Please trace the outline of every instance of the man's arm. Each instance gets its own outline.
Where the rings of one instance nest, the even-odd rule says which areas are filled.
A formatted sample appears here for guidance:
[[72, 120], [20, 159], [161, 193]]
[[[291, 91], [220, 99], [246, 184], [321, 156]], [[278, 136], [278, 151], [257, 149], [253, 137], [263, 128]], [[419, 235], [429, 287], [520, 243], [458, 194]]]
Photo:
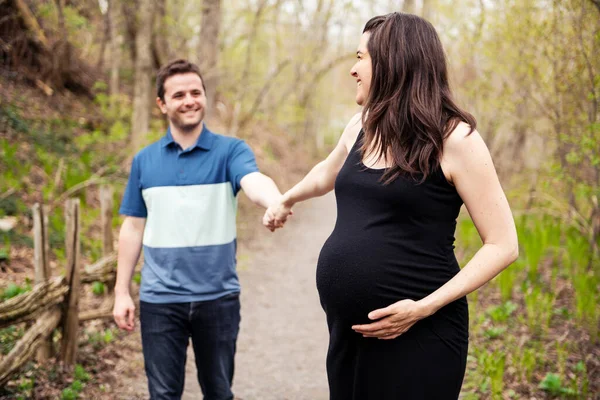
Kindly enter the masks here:
[[281, 194], [275, 182], [269, 177], [259, 172], [253, 172], [246, 175], [241, 179], [240, 184], [244, 192], [253, 203], [266, 209], [273, 204], [277, 202], [281, 198]]
[[130, 294], [130, 287], [133, 273], [141, 252], [142, 246], [143, 235], [146, 219], [142, 218], [127, 216], [124, 221], [121, 228], [119, 237], [118, 250], [117, 272], [115, 288], [115, 303], [113, 311], [113, 316], [119, 328], [131, 331], [134, 327], [135, 306]]

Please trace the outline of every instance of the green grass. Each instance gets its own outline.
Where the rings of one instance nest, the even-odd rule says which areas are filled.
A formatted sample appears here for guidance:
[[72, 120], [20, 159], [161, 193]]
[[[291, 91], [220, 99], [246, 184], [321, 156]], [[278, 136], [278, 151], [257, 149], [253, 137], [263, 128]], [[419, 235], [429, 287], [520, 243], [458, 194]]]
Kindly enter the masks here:
[[[487, 285], [469, 296], [470, 314], [470, 354], [462, 395], [464, 399], [547, 398], [587, 398], [590, 392], [589, 359], [583, 349], [598, 342], [599, 311], [600, 260], [590, 258], [589, 240], [575, 227], [553, 218], [529, 216], [516, 219], [520, 245], [520, 258]], [[459, 222], [457, 229], [457, 254], [461, 254], [460, 264], [464, 266], [482, 244], [471, 221], [466, 219]]]

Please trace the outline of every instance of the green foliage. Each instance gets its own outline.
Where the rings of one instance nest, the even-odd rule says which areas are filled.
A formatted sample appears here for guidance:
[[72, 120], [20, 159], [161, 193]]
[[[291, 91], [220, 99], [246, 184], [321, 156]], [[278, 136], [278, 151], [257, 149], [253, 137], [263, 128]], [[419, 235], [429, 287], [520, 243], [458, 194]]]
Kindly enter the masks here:
[[72, 400], [80, 398], [81, 393], [85, 386], [85, 382], [87, 382], [91, 379], [90, 376], [80, 364], [76, 364], [74, 371], [74, 379], [70, 386], [63, 389], [61, 396], [62, 400]]
[[27, 213], [28, 209], [24, 202], [16, 195], [11, 195], [5, 198], [0, 199], [0, 217], [5, 216], [16, 216]]
[[29, 132], [29, 128], [26, 122], [20, 115], [18, 108], [12, 104], [4, 104], [0, 106], [0, 125], [5, 126], [11, 130], [16, 132], [25, 133]]
[[92, 232], [96, 231], [98, 222], [100, 219], [100, 208], [98, 207], [91, 209], [86, 209], [86, 212], [81, 216], [82, 224], [82, 253], [87, 258], [91, 260], [96, 260], [102, 257], [103, 247], [102, 239], [93, 235]]
[[33, 390], [35, 386], [35, 377], [31, 377], [27, 370], [26, 375], [28, 376], [22, 376], [14, 380], [10, 386], [6, 385], [8, 387], [0, 387], [0, 398], [5, 399], [23, 400], [30, 399], [34, 398], [33, 394], [34, 394]]
[[600, 320], [600, 312], [597, 305], [600, 304], [600, 296], [598, 288], [600, 283], [600, 278], [591, 271], [588, 273], [579, 273], [574, 278], [574, 284], [576, 304], [576, 315], [579, 321], [587, 327], [590, 333], [591, 339], [594, 343], [598, 338], [598, 328]]
[[102, 282], [94, 282], [92, 285], [92, 291], [94, 295], [99, 296], [103, 295], [105, 293], [106, 289], [105, 284]]
[[568, 347], [567, 343], [556, 342], [556, 356], [557, 360], [555, 365], [558, 369], [559, 375], [564, 375], [566, 370], [566, 365], [568, 357]]
[[9, 249], [8, 249], [1, 247], [0, 248], [0, 261], [8, 261], [10, 258], [10, 254]]
[[461, 251], [464, 251], [464, 255], [460, 261], [462, 267], [470, 260], [477, 250], [481, 247], [482, 243], [476, 228], [474, 224], [470, 218], [464, 218], [458, 220], [457, 226], [456, 241]]
[[104, 333], [103, 338], [103, 340], [105, 344], [109, 344], [113, 342], [114, 340], [114, 335], [112, 330], [111, 329], [107, 329]]
[[504, 327], [493, 327], [484, 331], [484, 335], [490, 339], [495, 339], [499, 338], [506, 332], [506, 328]]
[[529, 328], [534, 335], [542, 335], [546, 333], [550, 325], [550, 321], [553, 314], [553, 307], [555, 299], [554, 294], [545, 292], [537, 285], [525, 292], [525, 299], [527, 322]]
[[60, 210], [56, 210], [48, 216], [49, 222], [49, 243], [50, 247], [58, 257], [57, 251], [64, 253], [64, 248], [66, 229], [64, 216]]
[[584, 361], [579, 361], [575, 367], [575, 372], [577, 376], [574, 386], [578, 389], [582, 397], [587, 397], [589, 390], [589, 382], [586, 365]]
[[61, 399], [64, 400], [75, 400], [79, 398], [78, 392], [76, 391], [71, 387], [64, 388], [61, 394]]
[[560, 238], [560, 229], [558, 223], [548, 218], [538, 219], [534, 219], [523, 217], [518, 225], [518, 232], [520, 244], [524, 254], [520, 257], [523, 257], [528, 269], [527, 277], [530, 282], [535, 283], [539, 277], [538, 271], [541, 263], [544, 259], [544, 257], [550, 254], [557, 249]]
[[88, 372], [86, 372], [84, 368], [80, 364], [76, 364], [75, 368], [74, 369], [74, 378], [79, 381], [83, 382], [87, 382], [90, 380], [90, 376]]
[[530, 347], [526, 347], [523, 351], [515, 352], [513, 357], [515, 366], [517, 370], [524, 379], [525, 382], [531, 382], [533, 377], [533, 373], [538, 365], [538, 354], [542, 354], [538, 353], [538, 349]]
[[571, 396], [576, 396], [577, 394], [573, 389], [569, 388], [563, 386], [561, 377], [557, 374], [553, 373], [548, 373], [540, 383], [538, 387], [543, 390], [554, 396], [564, 395]]
[[491, 392], [491, 396], [494, 398], [500, 398], [504, 385], [504, 379], [506, 356], [504, 352], [498, 350], [493, 352], [485, 351], [480, 352], [477, 358], [477, 365], [481, 372], [481, 375], [479, 385], [479, 391], [485, 394], [486, 393]]
[[33, 379], [24, 378], [19, 381], [18, 390], [23, 393], [26, 394], [30, 394], [34, 386], [34, 379]]
[[0, 231], [0, 243], [4, 243], [4, 248], [9, 256], [11, 245], [28, 247], [29, 249], [34, 247], [33, 239], [30, 233], [21, 233], [18, 228], [8, 231], [9, 232]]
[[517, 279], [518, 271], [514, 266], [510, 266], [503, 271], [495, 278], [495, 282], [497, 282], [500, 288], [501, 296], [502, 301], [507, 301], [512, 298], [514, 286]]
[[[578, 328], [587, 331], [593, 342], [598, 336], [598, 292], [600, 281], [596, 269], [588, 267], [596, 262], [590, 262], [589, 242], [576, 226], [576, 221], [571, 225], [557, 222], [554, 218], [530, 216], [516, 220], [523, 250], [529, 248], [529, 258], [522, 251], [522, 257], [513, 265], [503, 272], [511, 271], [512, 277], [502, 284], [500, 275], [493, 283], [492, 288], [506, 294], [505, 301], [501, 304], [470, 314], [472, 337], [489, 339], [485, 341], [473, 341], [476, 347], [471, 351], [477, 356], [471, 362], [477, 365], [475, 371], [468, 373], [464, 388], [473, 399], [481, 394], [483, 398], [519, 398], [509, 394], [500, 382], [499, 371], [503, 370], [502, 365], [496, 365], [483, 354], [490, 351], [487, 346], [495, 346], [490, 340], [495, 340], [507, 354], [511, 355], [509, 368], [515, 372], [518, 380], [532, 384], [552, 396], [586, 398], [590, 385], [584, 361], [573, 364], [574, 350], [571, 342], [555, 342], [556, 352], [548, 352], [548, 332], [553, 325], [553, 317], [557, 318], [557, 328], [565, 319], [577, 318]], [[515, 349], [514, 338], [511, 334], [520, 324], [526, 324], [533, 337], [520, 349]], [[572, 284], [573, 301], [556, 308], [556, 297], [559, 288], [564, 291], [564, 282]], [[477, 310], [478, 297], [470, 296], [471, 310]], [[527, 235], [537, 235], [543, 245], [526, 239]], [[545, 377], [541, 383], [535, 379], [536, 373], [543, 373]], [[496, 324], [509, 325], [489, 326], [489, 318]], [[551, 365], [554, 371], [545, 370]], [[523, 299], [523, 308], [519, 303]]]
[[515, 303], [509, 301], [500, 305], [495, 307], [491, 307], [486, 310], [487, 314], [491, 317], [494, 322], [506, 322], [508, 319], [518, 307]]
[[88, 342], [93, 348], [97, 350], [104, 347], [106, 345], [112, 343], [115, 339], [115, 335], [113, 329], [107, 329], [103, 331], [98, 331], [92, 332], [87, 334], [88, 338]]
[[133, 276], [133, 282], [134, 282], [138, 285], [142, 284], [141, 283], [141, 274], [138, 272], [136, 272]]
[[10, 326], [6, 328], [0, 329], [0, 355], [6, 355], [11, 351], [18, 340], [21, 339], [25, 332], [22, 327], [14, 326]]
[[562, 260], [570, 270], [570, 274], [574, 275], [585, 268], [590, 260], [591, 254], [588, 241], [586, 237], [580, 233], [577, 229], [572, 228], [567, 230], [566, 235], [566, 251]]
[[71, 385], [71, 389], [76, 393], [80, 393], [83, 389], [83, 384], [82, 382], [78, 380], [74, 380]]
[[[19, 143], [12, 144], [7, 140], [0, 140], [0, 171], [2, 171], [2, 181], [0, 181], [0, 188], [2, 191], [10, 189], [19, 190], [23, 187], [22, 178], [23, 177], [29, 174], [30, 166], [22, 161], [23, 154], [19, 150]], [[5, 206], [10, 206], [11, 200], [5, 200], [6, 202]]]
[[1, 300], [6, 300], [17, 296], [27, 292], [31, 290], [31, 285], [28, 281], [25, 285], [21, 286], [11, 282], [1, 291], [0, 296]]

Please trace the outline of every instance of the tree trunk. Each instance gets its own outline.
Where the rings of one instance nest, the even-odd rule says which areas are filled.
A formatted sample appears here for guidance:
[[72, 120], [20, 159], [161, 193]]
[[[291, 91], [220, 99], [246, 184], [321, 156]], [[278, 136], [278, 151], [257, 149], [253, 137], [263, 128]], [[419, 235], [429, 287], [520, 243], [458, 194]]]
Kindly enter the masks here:
[[217, 99], [218, 75], [217, 69], [219, 54], [219, 35], [222, 16], [221, 9], [221, 0], [204, 0], [203, 5], [198, 55], [200, 63], [200, 67], [204, 77], [208, 98], [208, 110], [212, 109]]
[[168, 29], [166, 25], [166, 0], [160, 0], [156, 2], [155, 21], [154, 20], [155, 27], [153, 31], [152, 47], [153, 51], [153, 62], [156, 69], [158, 69], [171, 60], [170, 46], [168, 44]]
[[[103, 70], [106, 57], [106, 53], [107, 43], [110, 47], [109, 39], [110, 41], [110, 16], [108, 10], [103, 17], [103, 30], [102, 37], [100, 45], [100, 50], [98, 53], [98, 60], [96, 64], [96, 70]], [[110, 9], [110, 3], [109, 6]]]
[[136, 21], [136, 15], [138, 14], [138, 10], [141, 10], [139, 6], [140, 1], [137, 0], [133, 1], [123, 1], [121, 4], [125, 25], [125, 43], [128, 45], [131, 61], [135, 66], [136, 58], [136, 40], [138, 28], [140, 25], [140, 21]]
[[[118, 4], [118, 0], [110, 0], [108, 14], [110, 53], [110, 69], [109, 92], [110, 96], [115, 96], [119, 94], [119, 72], [120, 60], [119, 29], [119, 14], [120, 8]], [[114, 98], [112, 102], [114, 105]]]
[[41, 44], [44, 49], [49, 49], [49, 43], [46, 37], [44, 32], [40, 26], [34, 14], [32, 13], [27, 4], [24, 0], [15, 0], [15, 4], [19, 12], [19, 14], [23, 22], [27, 29], [31, 31], [33, 34], [32, 36], [37, 43]]
[[71, 58], [71, 46], [69, 42], [64, 13], [65, 4], [65, 0], [55, 0], [55, 4], [57, 8], [59, 39], [55, 44], [52, 50], [54, 60], [53, 65], [53, 69], [54, 81], [58, 83], [60, 87], [64, 87], [65, 82], [69, 79], [70, 70], [69, 65]]
[[152, 31], [155, 0], [141, 0], [139, 9], [138, 20], [138, 28], [136, 38], [136, 47], [135, 77], [132, 122], [131, 125], [131, 145], [134, 152], [138, 150], [143, 141], [143, 139], [149, 128], [151, 91], [152, 83]]

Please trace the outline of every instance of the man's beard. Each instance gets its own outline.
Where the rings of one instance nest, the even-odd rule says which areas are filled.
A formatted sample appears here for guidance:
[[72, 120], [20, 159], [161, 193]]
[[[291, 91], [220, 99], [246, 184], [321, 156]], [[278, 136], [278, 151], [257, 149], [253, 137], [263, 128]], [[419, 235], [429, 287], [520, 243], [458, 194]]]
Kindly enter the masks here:
[[202, 122], [204, 118], [206, 112], [202, 109], [200, 113], [199, 119], [195, 122], [191, 123], [184, 123], [183, 120], [177, 117], [170, 119], [170, 122], [174, 125], [181, 131], [186, 133], [194, 131]]

